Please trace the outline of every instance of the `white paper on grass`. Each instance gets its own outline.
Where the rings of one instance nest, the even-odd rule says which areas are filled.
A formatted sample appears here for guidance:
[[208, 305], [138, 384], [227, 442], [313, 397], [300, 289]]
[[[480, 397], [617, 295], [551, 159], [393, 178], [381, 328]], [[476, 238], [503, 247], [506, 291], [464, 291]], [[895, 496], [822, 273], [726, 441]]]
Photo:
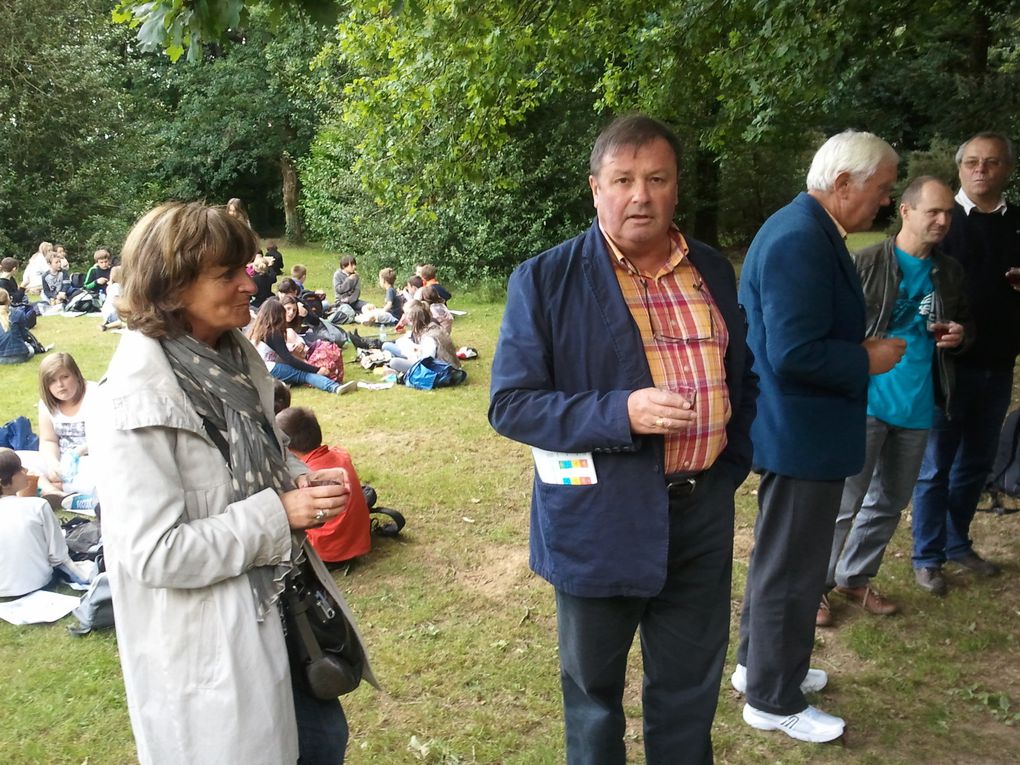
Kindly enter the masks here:
[[51, 623], [63, 618], [79, 605], [81, 598], [40, 590], [15, 600], [0, 604], [0, 618], [12, 624], [19, 625], [38, 623]]

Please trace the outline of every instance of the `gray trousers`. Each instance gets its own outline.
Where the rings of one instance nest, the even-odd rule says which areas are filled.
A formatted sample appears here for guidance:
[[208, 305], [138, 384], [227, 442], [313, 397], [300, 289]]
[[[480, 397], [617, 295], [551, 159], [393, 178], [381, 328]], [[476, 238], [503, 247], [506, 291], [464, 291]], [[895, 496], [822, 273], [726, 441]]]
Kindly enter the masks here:
[[747, 668], [747, 701], [754, 709], [774, 714], [789, 715], [801, 713], [808, 705], [799, 686], [806, 676], [814, 643], [815, 619], [820, 599], [824, 592], [826, 567], [844, 481], [813, 481], [764, 472], [759, 487], [759, 511], [755, 525], [755, 543], [751, 554], [742, 613], [737, 661]]
[[909, 502], [921, 465], [929, 433], [928, 429], [911, 429], [895, 427], [869, 415], [867, 422], [865, 463], [862, 472], [846, 480], [835, 528], [826, 584], [829, 589], [837, 585], [848, 587], [865, 587], [877, 575], [886, 548], [898, 525], [902, 511]]

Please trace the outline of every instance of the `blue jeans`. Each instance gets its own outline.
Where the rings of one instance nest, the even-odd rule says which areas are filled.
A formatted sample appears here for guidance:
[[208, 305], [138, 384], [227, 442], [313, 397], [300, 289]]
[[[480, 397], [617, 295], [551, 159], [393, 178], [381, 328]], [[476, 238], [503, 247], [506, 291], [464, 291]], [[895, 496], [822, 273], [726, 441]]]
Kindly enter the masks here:
[[299, 745], [298, 765], [343, 765], [349, 734], [348, 725], [341, 705], [338, 699], [321, 701], [312, 696], [296, 678], [292, 678], [292, 684]]
[[669, 552], [666, 583], [654, 598], [621, 597], [587, 598], [556, 591], [559, 649], [569, 765], [622, 765], [625, 761], [624, 735], [626, 722], [622, 704], [628, 655], [635, 633], [639, 629], [644, 671], [643, 699], [645, 755], [647, 764], [712, 763], [711, 730], [728, 639], [733, 525], [733, 481], [727, 468], [719, 465], [708, 473], [692, 496], [670, 500]]
[[980, 495], [993, 464], [1002, 423], [1010, 402], [1013, 371], [979, 369], [958, 365], [950, 418], [938, 406], [913, 498], [913, 565], [915, 569], [940, 567], [945, 561], [963, 557], [974, 552], [969, 531]]
[[270, 371], [271, 376], [288, 384], [305, 384], [330, 393], [335, 393], [339, 387], [339, 384], [327, 377], [318, 374], [303, 371], [277, 361]]
[[848, 587], [866, 586], [877, 574], [886, 548], [898, 526], [901, 513], [910, 500], [924, 454], [929, 431], [925, 429], [900, 428], [869, 415], [867, 423], [865, 462], [861, 473], [846, 480], [836, 523], [826, 585], [831, 588], [837, 585]]
[[395, 342], [387, 341], [382, 343], [381, 350], [390, 352], [394, 358], [404, 358], [404, 356], [398, 345]]

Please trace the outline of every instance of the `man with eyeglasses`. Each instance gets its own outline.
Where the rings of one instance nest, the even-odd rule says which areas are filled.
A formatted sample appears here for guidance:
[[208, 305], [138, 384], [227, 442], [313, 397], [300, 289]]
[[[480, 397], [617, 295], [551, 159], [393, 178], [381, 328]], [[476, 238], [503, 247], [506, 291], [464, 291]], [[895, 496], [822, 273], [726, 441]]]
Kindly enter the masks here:
[[531, 520], [531, 568], [555, 587], [568, 764], [621, 765], [626, 761], [623, 697], [628, 654], [636, 631], [640, 631], [643, 666], [644, 749], [649, 764], [712, 763], [711, 730], [728, 639], [735, 490], [748, 474], [751, 452], [749, 434], [757, 391], [731, 264], [715, 250], [681, 233], [672, 222], [678, 196], [679, 140], [665, 124], [641, 115], [616, 119], [599, 135], [591, 154], [589, 180], [597, 218], [588, 231], [520, 265], [510, 279], [505, 313], [493, 362], [489, 420], [498, 433], [532, 446], [535, 465]]
[[967, 294], [976, 325], [976, 341], [957, 361], [956, 392], [949, 413], [937, 412], [913, 497], [913, 563], [917, 583], [923, 590], [942, 597], [948, 591], [942, 568], [946, 560], [985, 578], [999, 574], [999, 567], [975, 552], [969, 530], [982, 490], [993, 463], [1001, 424], [1010, 403], [1015, 359], [1020, 349], [1020, 210], [1002, 196], [1016, 163], [1013, 143], [1002, 134], [981, 131], [960, 146], [956, 155], [960, 181], [950, 231], [942, 245], [945, 252], [961, 262], [968, 279]]
[[824, 671], [809, 668], [818, 605], [824, 590], [828, 559], [845, 478], [861, 471], [864, 461], [868, 375], [885, 373], [898, 362], [906, 346], [902, 339], [865, 338], [866, 309], [861, 283], [846, 246], [846, 234], [869, 229], [880, 207], [887, 204], [897, 176], [898, 156], [888, 143], [869, 133], [846, 131], [830, 138], [815, 154], [807, 176], [807, 190], [769, 218], [753, 240], [741, 273], [739, 295], [748, 315], [748, 340], [760, 380], [758, 415], [753, 426], [754, 464], [761, 472], [754, 545], [749, 564], [733, 687], [746, 696], [742, 719], [756, 729], [781, 731], [798, 740], [822, 743], [842, 736], [845, 721], [807, 704], [805, 693], [821, 690], [828, 680]]

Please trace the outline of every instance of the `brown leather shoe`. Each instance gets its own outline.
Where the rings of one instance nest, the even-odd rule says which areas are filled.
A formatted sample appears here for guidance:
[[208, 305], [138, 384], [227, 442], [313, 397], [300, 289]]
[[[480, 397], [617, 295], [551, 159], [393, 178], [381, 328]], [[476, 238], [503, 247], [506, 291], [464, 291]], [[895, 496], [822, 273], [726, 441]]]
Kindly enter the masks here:
[[831, 627], [835, 623], [832, 615], [828, 598], [826, 594], [823, 594], [820, 602], [816, 616], [816, 627]]
[[854, 604], [862, 608], [869, 613], [876, 615], [891, 615], [899, 612], [899, 606], [895, 603], [881, 595], [878, 591], [870, 586], [850, 587], [836, 586], [834, 589]]

